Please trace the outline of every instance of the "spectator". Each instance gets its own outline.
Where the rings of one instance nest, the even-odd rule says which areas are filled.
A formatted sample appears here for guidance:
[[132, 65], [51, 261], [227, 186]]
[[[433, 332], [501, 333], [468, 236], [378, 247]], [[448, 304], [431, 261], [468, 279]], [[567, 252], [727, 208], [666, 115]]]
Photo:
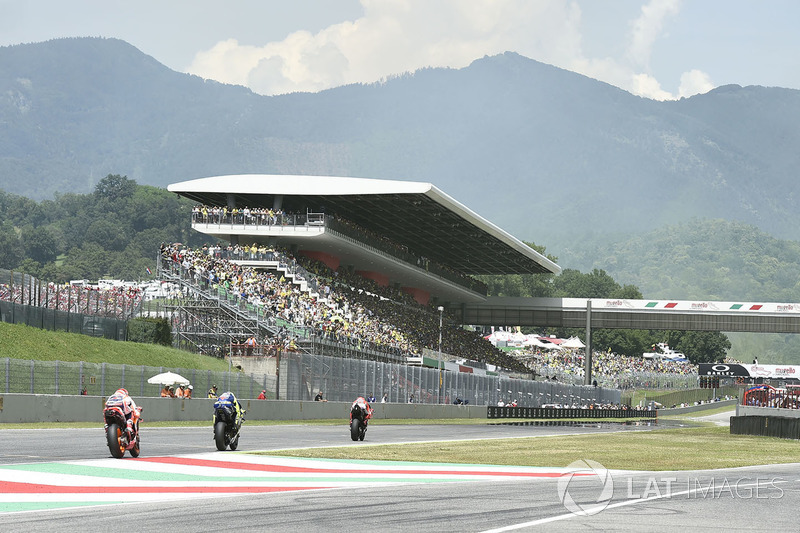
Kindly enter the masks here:
[[266, 398], [266, 390], [262, 390], [257, 399], [261, 400], [265, 400]]

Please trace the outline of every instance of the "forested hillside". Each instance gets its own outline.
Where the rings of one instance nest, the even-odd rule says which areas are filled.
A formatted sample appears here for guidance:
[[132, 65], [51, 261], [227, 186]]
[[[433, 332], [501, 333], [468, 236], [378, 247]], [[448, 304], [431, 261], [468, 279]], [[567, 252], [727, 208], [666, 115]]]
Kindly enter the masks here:
[[[695, 219], [680, 224], [661, 228], [642, 235], [612, 243], [589, 240], [577, 242], [561, 252], [559, 264], [583, 271], [598, 269], [605, 271], [619, 283], [638, 287], [646, 298], [669, 298], [673, 299], [800, 303], [800, 245], [797, 241], [777, 239], [750, 225], [718, 219], [712, 220]], [[731, 356], [743, 361], [749, 361], [757, 357], [759, 361], [777, 364], [800, 364], [800, 336], [791, 335], [735, 333], [728, 335], [732, 343]]]
[[46, 281], [64, 282], [73, 279], [89, 279], [112, 278], [134, 280], [150, 278], [147, 268], [154, 272], [158, 250], [162, 242], [202, 243], [202, 236], [190, 229], [191, 203], [159, 188], [140, 185], [124, 176], [110, 175], [100, 180], [92, 194], [59, 194], [52, 200], [37, 201], [0, 191], [0, 268], [13, 269], [37, 276]]

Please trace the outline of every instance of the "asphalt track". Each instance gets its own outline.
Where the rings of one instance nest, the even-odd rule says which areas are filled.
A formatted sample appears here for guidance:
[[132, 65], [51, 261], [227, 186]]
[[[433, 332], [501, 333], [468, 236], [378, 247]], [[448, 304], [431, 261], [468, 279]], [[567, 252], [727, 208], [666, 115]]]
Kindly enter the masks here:
[[[184, 531], [234, 530], [265, 531], [412, 531], [416, 530], [461, 531], [517, 530], [600, 531], [748, 531], [763, 528], [798, 531], [800, 464], [693, 472], [639, 472], [591, 470], [591, 463], [576, 471], [557, 464], [550, 468], [512, 468], [402, 463], [307, 462], [215, 451], [210, 428], [143, 428], [142, 460], [111, 460], [100, 427], [90, 429], [0, 430], [0, 531], [149, 531], [166, 528]], [[591, 424], [584, 426], [371, 426], [365, 443], [352, 443], [344, 426], [245, 426], [240, 448], [244, 451], [312, 446], [359, 446], [382, 443], [483, 438], [503, 438], [649, 429], [645, 426], [618, 426]], [[106, 494], [76, 495], [76, 508], [45, 509], [43, 501], [60, 501], [66, 497], [52, 492], [70, 492], [83, 479], [132, 491], [122, 497]], [[105, 497], [133, 503], [122, 505], [101, 501], [88, 505], [80, 499]], [[21, 513], [20, 498], [30, 498], [31, 511]], [[180, 494], [160, 492], [177, 484]], [[251, 493], [237, 493], [242, 485], [248, 485]]]

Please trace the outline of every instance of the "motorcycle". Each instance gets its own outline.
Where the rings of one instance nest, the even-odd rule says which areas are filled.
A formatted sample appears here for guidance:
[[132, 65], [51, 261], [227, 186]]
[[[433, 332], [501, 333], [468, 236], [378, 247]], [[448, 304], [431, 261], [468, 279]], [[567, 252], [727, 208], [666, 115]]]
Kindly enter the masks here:
[[140, 453], [139, 421], [141, 417], [141, 407], [137, 407], [133, 413], [132, 433], [129, 435], [127, 429], [127, 423], [121, 400], [118, 404], [107, 404], [104, 410], [104, 425], [107, 442], [110, 451], [113, 457], [118, 459], [123, 457], [125, 451], [129, 451], [132, 457], [138, 457]]
[[367, 422], [371, 415], [369, 407], [363, 407], [357, 403], [354, 403], [351, 408], [350, 415], [350, 429], [351, 439], [354, 441], [363, 441], [364, 439], [367, 428]]
[[238, 412], [235, 403], [237, 401], [233, 395], [229, 393], [223, 393], [214, 404], [214, 414], [212, 419], [214, 431], [214, 438], [218, 451], [225, 451], [228, 446], [232, 451], [238, 448], [240, 430], [244, 420], [245, 410], [240, 408]]

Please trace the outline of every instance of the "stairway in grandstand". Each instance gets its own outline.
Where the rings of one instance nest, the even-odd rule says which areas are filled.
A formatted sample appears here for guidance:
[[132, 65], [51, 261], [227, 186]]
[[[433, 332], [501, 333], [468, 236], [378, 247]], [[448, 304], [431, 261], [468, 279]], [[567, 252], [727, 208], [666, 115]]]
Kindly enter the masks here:
[[197, 279], [188, 271], [169, 265], [159, 265], [159, 277], [162, 282], [169, 282], [178, 287], [178, 297], [165, 307], [171, 316], [173, 330], [177, 337], [178, 345], [206, 355], [221, 356], [222, 347], [232, 344], [243, 343], [245, 339], [254, 336], [260, 340], [275, 337], [280, 329], [275, 323], [274, 319], [267, 318], [251, 305], [241, 302], [237, 296], [229, 294], [223, 289], [211, 286]]

